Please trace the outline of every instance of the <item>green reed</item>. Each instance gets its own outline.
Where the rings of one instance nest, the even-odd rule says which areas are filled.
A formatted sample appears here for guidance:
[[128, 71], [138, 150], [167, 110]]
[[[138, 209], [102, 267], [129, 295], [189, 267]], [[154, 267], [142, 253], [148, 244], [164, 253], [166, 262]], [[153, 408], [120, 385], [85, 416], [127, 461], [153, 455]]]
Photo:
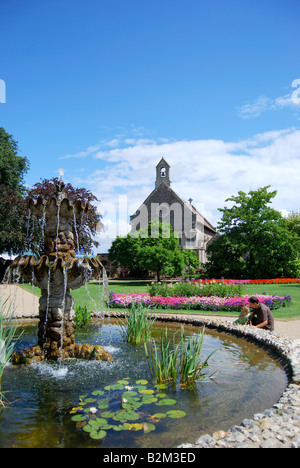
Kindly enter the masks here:
[[8, 298], [3, 304], [0, 298], [0, 406], [5, 407], [5, 400], [2, 390], [2, 381], [4, 370], [8, 363], [13, 353], [15, 348], [16, 340], [15, 336], [17, 328], [17, 322], [13, 314], [11, 303], [8, 302]]
[[157, 384], [161, 384], [167, 380], [171, 380], [176, 381], [177, 377], [179, 358], [178, 360], [179, 345], [175, 345], [175, 333], [172, 338], [172, 339], [168, 337], [168, 332], [166, 328], [161, 334], [160, 344], [159, 347], [154, 339], [149, 343], [144, 345], [145, 349], [146, 356], [148, 360], [151, 375], [156, 377]]
[[186, 338], [185, 334], [184, 327], [181, 327], [180, 341], [176, 344], [176, 331], [170, 339], [167, 329], [162, 332], [159, 346], [153, 339], [150, 343], [144, 345], [146, 356], [148, 360], [150, 371], [153, 377], [155, 377], [157, 384], [161, 384], [167, 381], [172, 381], [174, 386], [176, 386], [177, 380], [180, 375], [180, 385], [188, 385], [200, 380], [204, 380], [207, 376], [202, 370], [208, 366], [208, 361], [213, 353], [211, 353], [202, 363], [201, 358], [202, 347], [203, 348], [205, 328], [201, 330], [195, 335]]
[[121, 333], [123, 341], [130, 342], [135, 344], [139, 344], [143, 342], [147, 342], [151, 336], [151, 328], [156, 319], [150, 314], [149, 310], [142, 305], [143, 304], [132, 303], [130, 310], [125, 314], [126, 322], [119, 318], [118, 320], [121, 326]]

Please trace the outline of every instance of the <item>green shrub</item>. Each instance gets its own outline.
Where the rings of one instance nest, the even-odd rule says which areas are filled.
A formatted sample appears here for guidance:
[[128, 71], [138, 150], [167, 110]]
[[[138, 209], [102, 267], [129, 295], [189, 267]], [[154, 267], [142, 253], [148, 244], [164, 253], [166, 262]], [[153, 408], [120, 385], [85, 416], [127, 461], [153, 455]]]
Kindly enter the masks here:
[[75, 315], [74, 320], [76, 329], [81, 328], [82, 328], [90, 324], [92, 319], [90, 310], [88, 311], [86, 306], [75, 306]]
[[149, 287], [149, 294], [154, 297], [158, 296], [165, 297], [170, 297], [175, 296], [180, 297], [209, 296], [226, 297], [241, 296], [244, 285], [240, 284], [228, 284], [219, 282], [201, 283], [196, 283], [188, 281], [179, 281], [173, 282], [152, 283]]

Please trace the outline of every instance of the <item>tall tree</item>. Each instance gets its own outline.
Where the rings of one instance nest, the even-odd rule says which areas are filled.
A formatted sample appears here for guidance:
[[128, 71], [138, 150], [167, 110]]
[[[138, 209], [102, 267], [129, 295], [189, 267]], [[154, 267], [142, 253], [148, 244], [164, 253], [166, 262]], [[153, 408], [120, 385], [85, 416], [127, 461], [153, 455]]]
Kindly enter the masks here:
[[16, 254], [22, 252], [26, 237], [26, 206], [24, 198], [26, 194], [26, 189], [24, 183], [24, 176], [29, 167], [28, 159], [18, 155], [18, 147], [17, 143], [12, 136], [7, 133], [3, 127], [0, 127], [0, 253], [7, 252], [10, 254]]
[[299, 255], [300, 253], [300, 211], [296, 212], [290, 212], [286, 219], [287, 223], [287, 227], [290, 232], [295, 236], [295, 245], [298, 250]]
[[242, 191], [226, 200], [234, 203], [231, 208], [226, 207], [219, 210], [224, 214], [217, 230], [222, 234], [209, 248], [210, 257], [209, 272], [210, 276], [219, 277], [269, 278], [288, 276], [296, 276], [299, 272], [299, 262], [294, 235], [288, 230], [286, 221], [281, 214], [269, 205], [278, 192], [274, 191], [269, 192], [270, 185], [251, 192], [247, 194]]
[[161, 274], [165, 274], [169, 276], [180, 275], [184, 272], [184, 268], [191, 265], [197, 269], [199, 262], [196, 254], [185, 255], [183, 251], [178, 248], [178, 240], [174, 234], [171, 225], [155, 220], [149, 223], [145, 229], [139, 230], [124, 237], [119, 237], [113, 242], [109, 252], [109, 256], [110, 260], [119, 262], [124, 267], [131, 269], [142, 268], [140, 269], [155, 271], [157, 276], [157, 280], [160, 281]]
[[16, 196], [24, 196], [26, 192], [24, 184], [24, 176], [29, 168], [29, 163], [27, 158], [18, 155], [18, 147], [17, 143], [12, 136], [7, 133], [3, 127], [0, 127], [0, 186], [7, 188], [5, 189], [15, 191]]
[[[83, 188], [74, 188], [71, 183], [64, 184], [64, 189], [70, 201], [81, 200], [86, 203], [90, 204], [91, 209], [75, 220], [73, 220], [73, 227], [77, 234], [79, 247], [82, 253], [87, 253], [93, 249], [93, 246], [98, 247], [99, 243], [93, 237], [98, 233], [102, 226], [101, 221], [102, 216], [97, 211], [97, 207], [95, 206], [95, 202], [99, 201], [96, 196], [92, 194], [92, 192]], [[56, 192], [56, 189], [59, 184], [59, 178], [53, 178], [50, 180], [44, 179], [34, 185], [28, 193], [28, 198], [36, 199], [40, 196], [48, 198]], [[43, 250], [43, 245], [40, 244], [42, 237], [41, 232], [43, 223], [32, 215], [31, 214], [32, 220], [29, 219], [29, 225], [33, 224], [35, 226], [32, 230], [30, 241], [31, 249], [38, 253]]]

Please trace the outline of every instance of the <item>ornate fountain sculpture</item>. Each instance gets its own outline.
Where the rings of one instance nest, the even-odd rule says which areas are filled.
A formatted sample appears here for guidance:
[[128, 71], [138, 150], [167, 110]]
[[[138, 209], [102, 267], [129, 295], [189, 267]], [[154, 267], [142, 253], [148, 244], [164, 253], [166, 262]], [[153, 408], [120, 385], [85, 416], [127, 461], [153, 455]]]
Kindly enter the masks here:
[[77, 216], [81, 216], [91, 208], [90, 204], [77, 200], [73, 203], [69, 199], [64, 189], [64, 184], [61, 179], [56, 188], [56, 192], [48, 200], [41, 196], [37, 200], [29, 199], [29, 210], [45, 221], [44, 251], [42, 256], [37, 261], [33, 255], [19, 256], [12, 264], [12, 268], [19, 268], [20, 273], [25, 279], [41, 289], [39, 307], [38, 345], [15, 353], [12, 358], [14, 364], [46, 359], [57, 360], [74, 357], [78, 358], [102, 360], [113, 360], [112, 356], [99, 345], [81, 344], [75, 344], [75, 332], [73, 300], [69, 289], [76, 289], [87, 283], [92, 277], [98, 278], [104, 270], [102, 263], [96, 258], [85, 257], [76, 259], [75, 251], [77, 231], [75, 221]]

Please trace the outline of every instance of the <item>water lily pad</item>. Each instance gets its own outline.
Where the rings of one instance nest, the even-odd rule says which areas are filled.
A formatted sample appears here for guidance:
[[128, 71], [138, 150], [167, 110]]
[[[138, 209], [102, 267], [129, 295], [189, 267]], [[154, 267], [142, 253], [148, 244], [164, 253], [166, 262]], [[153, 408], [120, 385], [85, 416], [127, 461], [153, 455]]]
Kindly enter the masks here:
[[143, 390], [139, 390], [139, 393], [143, 394], [147, 394], [148, 395], [156, 393], [153, 391], [155, 390], [147, 389], [141, 389]]
[[90, 406], [86, 408], [82, 410], [85, 412], [83, 413], [90, 413]]
[[92, 426], [90, 424], [86, 424], [83, 428], [84, 431], [87, 432], [92, 432], [94, 430]]
[[112, 418], [113, 420], [123, 422], [136, 420], [140, 417], [138, 413], [133, 411], [126, 411], [122, 410], [119, 412]]
[[124, 387], [124, 385], [120, 383], [117, 383], [110, 386], [111, 391], [112, 390], [122, 390]]
[[96, 390], [92, 392], [92, 395], [103, 395], [106, 393], [104, 391], [100, 390]]
[[92, 439], [102, 439], [107, 435], [107, 431], [111, 429], [116, 432], [121, 431], [142, 431], [146, 433], [156, 430], [156, 427], [160, 420], [168, 417], [175, 419], [183, 418], [186, 414], [184, 411], [176, 411], [158, 412], [152, 415], [150, 410], [144, 409], [139, 413], [139, 407], [156, 403], [159, 407], [176, 405], [176, 400], [168, 397], [167, 393], [163, 393], [163, 389], [167, 388], [167, 384], [157, 384], [153, 390], [147, 380], [142, 379], [136, 381], [134, 385], [130, 385], [130, 379], [124, 378], [122, 380], [118, 380], [111, 384], [104, 387], [104, 390], [94, 390], [91, 394], [82, 396], [79, 406], [74, 406], [71, 412], [72, 418], [76, 423], [77, 429], [81, 429], [89, 434]]
[[172, 399], [163, 399], [159, 400], [156, 404], [156, 405], [161, 406], [167, 405], [170, 406], [168, 405], [173, 405], [177, 403], [176, 400]]
[[137, 431], [140, 430], [144, 429], [143, 428], [143, 423], [134, 423], [128, 424], [130, 423], [124, 423], [124, 429], [132, 431], [131, 430]]
[[136, 409], [141, 408], [139, 407], [143, 405], [143, 403], [141, 402], [134, 402], [132, 403], [131, 404], [131, 409], [134, 409], [132, 410]]
[[147, 389], [147, 386], [145, 385], [135, 385], [132, 387], [138, 391]]
[[143, 423], [143, 427], [144, 433], [148, 433], [155, 430], [156, 428], [154, 424], [150, 423], [146, 422], [148, 423]]
[[96, 420], [97, 419], [90, 419], [88, 422], [89, 425], [92, 426], [97, 426], [98, 424]]
[[138, 409], [144, 403], [138, 402], [134, 402], [136, 401], [131, 402], [131, 401], [122, 404], [122, 409], [127, 410], [125, 411], [130, 411]]
[[144, 403], [142, 404], [148, 404], [153, 403], [159, 400], [153, 395], [143, 395], [142, 400], [140, 400]]
[[94, 398], [89, 398], [85, 399], [83, 403], [86, 404], [92, 403], [96, 401], [98, 401]]
[[115, 414], [114, 412], [106, 411], [107, 412], [102, 412], [101, 415], [102, 418], [106, 418], [106, 419], [110, 418], [114, 418], [112, 417], [116, 415]]
[[126, 391], [123, 393], [123, 397], [125, 398], [134, 396], [138, 395], [138, 393], [134, 391]]
[[73, 407], [71, 411], [70, 410], [70, 414], [73, 414], [77, 412], [78, 411], [82, 411], [82, 407], [80, 406], [76, 407]]
[[124, 425], [122, 424], [118, 424], [120, 425], [113, 425], [112, 429], [115, 431], [120, 431], [124, 430]]
[[125, 416], [127, 420], [132, 421], [136, 420], [140, 418], [139, 413], [138, 413], [134, 411], [126, 411], [126, 412], [123, 416], [124, 418]]
[[186, 415], [187, 414], [183, 411], [179, 410], [171, 410], [166, 413], [168, 417], [176, 419], [185, 417]]
[[155, 413], [152, 417], [152, 418], [156, 418], [161, 419], [165, 418], [168, 416], [164, 413]]
[[103, 418], [97, 418], [94, 420], [90, 420], [89, 424], [101, 427], [102, 425], [106, 425], [107, 424], [107, 420]]
[[77, 414], [78, 415], [73, 416], [71, 419], [74, 421], [84, 421], [86, 418], [86, 416]]
[[113, 424], [108, 424], [107, 420], [106, 423], [104, 423], [98, 426], [98, 428], [102, 429], [103, 430], [108, 430], [112, 428], [113, 428]]
[[103, 439], [105, 436], [106, 438], [107, 432], [103, 430], [98, 431], [100, 432], [92, 432], [90, 433], [90, 437], [93, 439]]
[[100, 409], [105, 409], [109, 407], [108, 403], [106, 402], [99, 402], [98, 407]]
[[167, 387], [167, 385], [165, 384], [157, 384], [156, 383], [155, 388], [160, 389], [166, 389]]
[[141, 399], [141, 397], [127, 396], [124, 398], [122, 395], [122, 404], [132, 404], [140, 401]]

